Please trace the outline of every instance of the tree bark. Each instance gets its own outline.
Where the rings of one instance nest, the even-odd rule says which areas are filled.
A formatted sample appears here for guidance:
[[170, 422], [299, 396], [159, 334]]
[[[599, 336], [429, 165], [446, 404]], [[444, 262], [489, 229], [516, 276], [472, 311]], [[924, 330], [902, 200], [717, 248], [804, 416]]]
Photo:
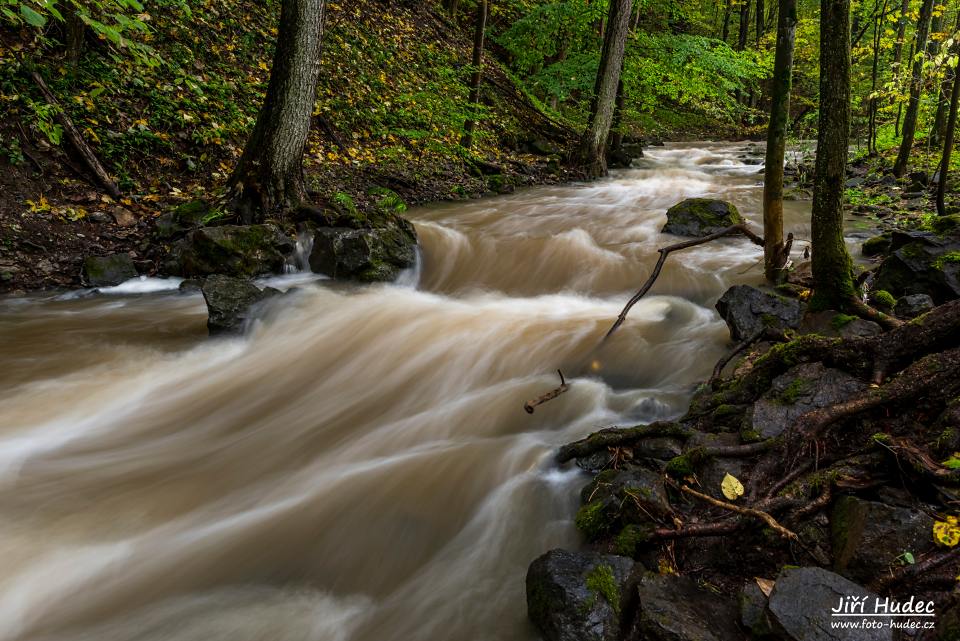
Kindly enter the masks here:
[[765, 31], [765, 13], [764, 0], [756, 0], [755, 32], [755, 41], [757, 46], [759, 47], [760, 41]]
[[482, 64], [488, 5], [487, 0], [479, 0], [477, 8], [472, 59], [472, 72], [469, 96], [470, 108], [473, 112], [464, 123], [464, 131], [460, 145], [469, 150], [472, 146], [474, 133], [476, 125], [476, 112], [479, 107], [482, 76]]
[[793, 59], [797, 18], [796, 0], [779, 0], [776, 49], [771, 91], [771, 111], [767, 134], [763, 199], [764, 251], [764, 270], [767, 281], [776, 282], [785, 263], [783, 253], [783, 181], [786, 140], [789, 117]]
[[618, 151], [622, 149], [623, 139], [622, 123], [623, 113], [625, 106], [624, 84], [622, 78], [618, 83], [614, 112], [611, 127], [611, 131], [608, 138], [608, 152]]
[[597, 74], [597, 88], [594, 105], [589, 123], [573, 156], [574, 164], [582, 169], [588, 176], [600, 176], [606, 174], [606, 144], [612, 122], [616, 95], [622, 69], [632, 4], [632, 0], [611, 0], [600, 63]]
[[750, 22], [750, 4], [749, 0], [741, 0], [739, 20], [738, 42], [736, 47], [737, 51], [742, 51], [745, 49], [748, 38]]
[[725, 7], [722, 29], [721, 39], [725, 42], [727, 42], [729, 38], [729, 32], [732, 10], [733, 0], [727, 0]]
[[[906, 172], [914, 140], [920, 104], [920, 100], [923, 83], [923, 55], [917, 55], [912, 68], [909, 103], [903, 120], [901, 145], [893, 169], [893, 174], [898, 177], [902, 177]], [[933, 4], [933, 0], [923, 0], [917, 24], [916, 41], [914, 51], [920, 54], [925, 51], [930, 23]]]
[[307, 199], [302, 159], [309, 132], [315, 102], [324, 16], [324, 0], [283, 0], [273, 65], [265, 99], [254, 128], [228, 184], [235, 208], [244, 223], [260, 221], [272, 214], [292, 209]]
[[[947, 67], [945, 75], [940, 88], [939, 97], [930, 139], [932, 145], [936, 146], [943, 143], [946, 131], [948, 114], [951, 101], [952, 84], [955, 80], [957, 76], [957, 67], [951, 68]], [[956, 23], [953, 36], [955, 39], [960, 38], [960, 11], [958, 11]]]
[[[940, 167], [940, 175], [938, 184], [936, 200], [938, 215], [942, 216], [946, 214], [944, 201], [952, 151], [954, 144], [958, 114], [958, 103], [960, 103], [960, 65], [954, 71], [954, 78], [952, 84], [949, 112], [943, 144], [943, 148]], [[955, 41], [950, 50], [960, 55], [960, 41]]]
[[453, 18], [456, 16], [458, 10], [459, 4], [459, 0], [444, 0], [444, 7], [450, 17]]
[[850, 47], [849, 0], [821, 0], [820, 35], [820, 93], [817, 150], [816, 156], [812, 216], [812, 268], [814, 284], [814, 296], [810, 307], [843, 309], [855, 294], [851, 258], [845, 246], [843, 235], [843, 200], [850, 118]]
[[868, 105], [868, 153], [874, 156], [877, 152], [876, 146], [877, 126], [877, 100], [875, 94], [878, 82], [879, 66], [879, 56], [882, 33], [882, 27], [886, 14], [888, 4], [888, 0], [884, 0], [880, 14], [877, 17], [874, 24], [873, 45], [873, 57], [871, 73], [871, 94]]

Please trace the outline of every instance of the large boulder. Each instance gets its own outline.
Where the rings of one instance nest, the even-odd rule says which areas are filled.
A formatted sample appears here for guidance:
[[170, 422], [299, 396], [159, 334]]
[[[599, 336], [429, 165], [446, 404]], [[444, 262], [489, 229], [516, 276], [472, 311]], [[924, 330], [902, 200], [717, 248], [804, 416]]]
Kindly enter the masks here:
[[337, 279], [352, 279], [366, 282], [394, 280], [402, 270], [415, 265], [417, 237], [413, 225], [398, 215], [385, 224], [376, 228], [322, 227], [315, 230], [313, 247], [309, 259], [311, 270]]
[[722, 200], [705, 198], [689, 198], [671, 207], [667, 212], [667, 222], [661, 232], [679, 236], [696, 237], [702, 237], [715, 233], [735, 224], [743, 223], [744, 219], [733, 204]]
[[100, 287], [116, 285], [132, 278], [137, 277], [138, 273], [131, 256], [125, 253], [121, 253], [105, 256], [88, 256], [84, 258], [82, 269], [82, 276], [83, 282], [92, 287]]
[[938, 304], [960, 297], [960, 235], [942, 236], [927, 232], [894, 232], [891, 239], [891, 253], [881, 262], [873, 287], [888, 291], [896, 297], [911, 294], [927, 294]]
[[797, 365], [774, 379], [769, 389], [745, 414], [742, 433], [749, 435], [751, 439], [764, 439], [778, 436], [800, 416], [810, 411], [845, 401], [866, 389], [867, 384], [841, 370], [825, 367], [821, 362]]
[[762, 329], [767, 328], [781, 330], [798, 327], [802, 319], [803, 305], [797, 300], [746, 285], [735, 285], [726, 291], [716, 304], [716, 308], [728, 326], [732, 338], [738, 341], [746, 339]]
[[931, 535], [933, 520], [921, 510], [904, 507], [898, 507], [879, 502], [867, 501], [851, 496], [845, 496], [836, 501], [830, 518], [834, 568], [838, 572], [852, 579], [863, 582], [870, 582], [903, 563], [902, 554], [909, 552], [917, 557], [934, 547]]
[[631, 578], [625, 594], [624, 605], [624, 638], [630, 641], [735, 641], [748, 638], [737, 626], [739, 616], [737, 605], [733, 599], [699, 589], [690, 578], [674, 575], [660, 575], [644, 572]]
[[879, 623], [882, 627], [856, 628], [849, 624], [862, 620], [858, 617], [836, 617], [831, 614], [846, 597], [865, 598], [865, 612], [871, 612], [877, 595], [839, 575], [818, 567], [785, 569], [778, 577], [769, 598], [768, 615], [777, 636], [787, 641], [892, 641], [893, 631], [890, 626], [892, 617], [870, 617], [870, 621]]
[[927, 312], [933, 309], [935, 305], [932, 298], [928, 295], [924, 294], [909, 294], [898, 299], [894, 307], [894, 311], [895, 315], [901, 318], [914, 318]]
[[241, 332], [249, 319], [254, 317], [259, 303], [281, 293], [273, 288], [260, 288], [248, 280], [221, 275], [212, 275], [206, 279], [200, 288], [208, 309], [208, 329], [210, 334], [237, 333]]
[[170, 253], [166, 266], [167, 271], [173, 274], [188, 277], [222, 274], [240, 277], [249, 277], [258, 275], [283, 272], [288, 258], [295, 249], [295, 242], [272, 223], [251, 225], [226, 225], [215, 227], [203, 227], [192, 231], [174, 245]]
[[556, 548], [537, 558], [529, 567], [526, 578], [526, 595], [529, 618], [547, 641], [614, 641], [619, 638], [622, 592], [634, 563], [628, 558], [591, 552], [572, 552]]

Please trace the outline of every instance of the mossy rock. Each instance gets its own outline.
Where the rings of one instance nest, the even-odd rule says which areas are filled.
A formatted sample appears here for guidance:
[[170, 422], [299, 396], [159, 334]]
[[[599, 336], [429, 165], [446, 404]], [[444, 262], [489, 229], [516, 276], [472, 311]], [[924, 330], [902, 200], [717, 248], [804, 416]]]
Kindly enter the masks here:
[[245, 277], [274, 273], [282, 273], [288, 258], [295, 249], [295, 242], [273, 224], [254, 225], [227, 225], [216, 227], [203, 227], [188, 233], [186, 237], [174, 245], [166, 263], [166, 270], [170, 273], [186, 277], [220, 274]]
[[864, 256], [870, 257], [884, 254], [890, 249], [891, 243], [891, 238], [890, 234], [886, 233], [868, 239], [862, 243], [861, 251]]
[[126, 252], [107, 256], [88, 256], [84, 258], [82, 270], [82, 279], [88, 286], [99, 287], [117, 285], [138, 275], [136, 268], [131, 257]]
[[320, 227], [315, 231], [313, 248], [309, 260], [312, 271], [323, 274], [335, 279], [358, 280], [364, 282], [393, 281], [401, 271], [415, 265], [417, 237], [412, 224], [395, 214], [384, 224], [375, 228]]
[[938, 304], [960, 297], [960, 236], [938, 236], [928, 233], [902, 234], [902, 238], [894, 235], [892, 253], [886, 257], [879, 267], [874, 284], [875, 288], [886, 290], [896, 297], [912, 294], [927, 294]]
[[667, 212], [667, 222], [661, 232], [686, 237], [703, 237], [720, 231], [733, 225], [743, 223], [744, 219], [734, 205], [726, 201], [706, 198], [689, 198], [671, 207]]

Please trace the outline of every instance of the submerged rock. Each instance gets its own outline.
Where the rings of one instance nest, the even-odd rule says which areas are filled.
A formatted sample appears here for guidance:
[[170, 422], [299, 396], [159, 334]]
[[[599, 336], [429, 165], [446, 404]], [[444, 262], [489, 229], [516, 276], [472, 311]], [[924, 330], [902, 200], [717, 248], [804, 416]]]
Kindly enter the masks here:
[[121, 253], [105, 256], [88, 256], [84, 258], [82, 270], [83, 281], [91, 287], [100, 287], [116, 285], [132, 278], [137, 277], [138, 273], [131, 256], [125, 253]]
[[680, 236], [701, 237], [715, 233], [735, 224], [743, 223], [744, 220], [734, 205], [728, 202], [716, 199], [702, 198], [689, 198], [671, 207], [667, 212], [667, 222], [661, 232]]
[[537, 558], [529, 567], [526, 577], [526, 595], [529, 618], [547, 641], [613, 641], [619, 638], [621, 603], [623, 591], [634, 561], [624, 557], [587, 552], [572, 552], [556, 548]]
[[660, 575], [644, 572], [638, 576], [632, 577], [625, 594], [624, 607], [624, 637], [630, 641], [733, 641], [748, 637], [736, 625], [739, 618], [737, 605], [733, 599], [699, 589], [690, 578], [674, 575]]
[[732, 338], [737, 341], [744, 340], [763, 328], [768, 328], [781, 330], [798, 327], [802, 319], [803, 306], [798, 300], [744, 285], [735, 285], [726, 291], [716, 304], [716, 308], [728, 326]]
[[377, 228], [320, 227], [315, 231], [313, 247], [309, 259], [311, 270], [336, 279], [355, 279], [368, 282], [394, 280], [402, 270], [415, 265], [417, 237], [412, 224], [400, 217], [395, 217], [389, 223]]
[[869, 582], [898, 565], [898, 561], [906, 551], [917, 556], [933, 548], [933, 542], [930, 534], [934, 521], [925, 513], [917, 509], [891, 506], [884, 503], [862, 500], [852, 496], [845, 496], [836, 501], [830, 519], [835, 571], [855, 580]]
[[212, 275], [206, 279], [200, 288], [208, 309], [208, 329], [211, 335], [226, 333], [237, 333], [243, 330], [245, 323], [254, 316], [258, 304], [267, 299], [279, 294], [279, 290], [270, 287], [261, 289], [248, 280], [220, 275]]
[[167, 269], [170, 273], [186, 277], [222, 274], [247, 277], [282, 272], [287, 260], [296, 247], [294, 241], [273, 224], [227, 225], [215, 227], [204, 227], [192, 231], [174, 245], [167, 262]]
[[874, 629], [859, 629], [835, 627], [831, 625], [833, 618], [830, 613], [844, 597], [866, 597], [869, 609], [873, 605], [875, 594], [839, 575], [818, 567], [785, 569], [778, 577], [769, 598], [768, 613], [776, 634], [786, 641], [889, 641], [893, 639], [893, 631], [889, 626], [890, 618], [872, 620], [884, 623], [883, 627]]

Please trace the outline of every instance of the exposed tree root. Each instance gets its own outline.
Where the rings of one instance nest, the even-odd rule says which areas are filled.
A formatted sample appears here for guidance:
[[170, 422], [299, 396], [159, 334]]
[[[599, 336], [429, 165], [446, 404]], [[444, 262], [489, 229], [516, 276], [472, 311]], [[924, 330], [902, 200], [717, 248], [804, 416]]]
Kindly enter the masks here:
[[879, 593], [885, 592], [895, 585], [905, 583], [922, 576], [948, 563], [960, 561], [960, 546], [947, 550], [938, 552], [915, 564], [902, 566], [895, 571], [881, 577], [874, 581], [871, 585], [871, 589]]
[[683, 492], [710, 504], [741, 515], [748, 516], [761, 520], [765, 523], [772, 529], [782, 536], [789, 539], [796, 539], [797, 535], [781, 525], [768, 513], [754, 508], [739, 506], [735, 504], [719, 500], [695, 490], [686, 485], [682, 485], [678, 488]]

